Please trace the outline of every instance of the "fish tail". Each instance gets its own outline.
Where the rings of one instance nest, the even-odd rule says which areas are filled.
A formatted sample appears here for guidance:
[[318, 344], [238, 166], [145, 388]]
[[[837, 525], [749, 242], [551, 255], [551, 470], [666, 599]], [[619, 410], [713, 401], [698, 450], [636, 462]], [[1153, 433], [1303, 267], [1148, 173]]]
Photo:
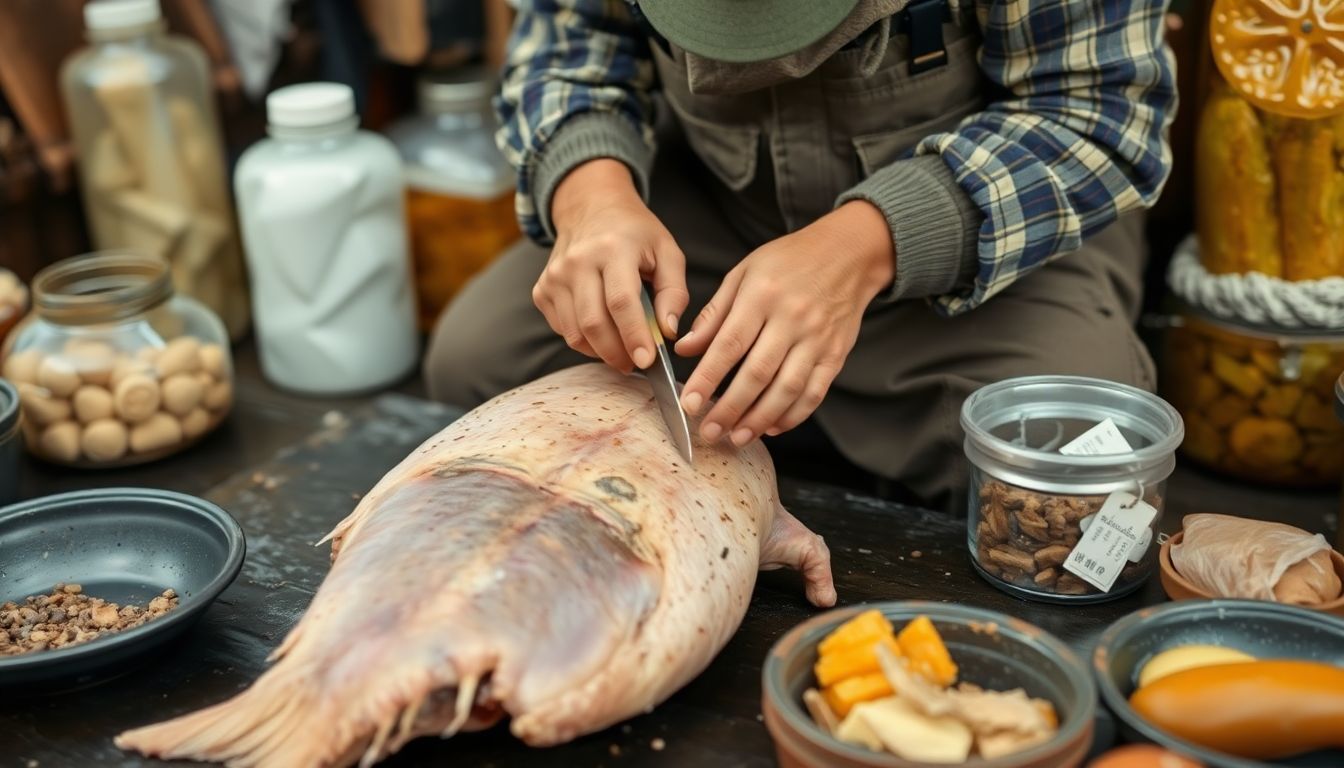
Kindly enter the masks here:
[[300, 670], [277, 667], [269, 672], [252, 687], [230, 700], [166, 722], [126, 731], [114, 738], [118, 747], [162, 759], [193, 759], [224, 763], [232, 768], [268, 768], [272, 766], [315, 766], [328, 764], [333, 756], [327, 753], [333, 741], [325, 708], [311, 685], [305, 684]]

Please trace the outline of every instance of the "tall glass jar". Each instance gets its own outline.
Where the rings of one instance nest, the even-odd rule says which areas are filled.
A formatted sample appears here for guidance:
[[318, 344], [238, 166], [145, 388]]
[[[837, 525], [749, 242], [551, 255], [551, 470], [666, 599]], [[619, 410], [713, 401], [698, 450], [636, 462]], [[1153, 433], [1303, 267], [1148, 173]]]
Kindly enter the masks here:
[[17, 386], [24, 414], [23, 426], [28, 452], [52, 462], [79, 467], [122, 466], [150, 461], [181, 451], [221, 424], [233, 403], [233, 373], [227, 335], [221, 321], [197, 300], [174, 294], [168, 263], [159, 257], [131, 252], [103, 252], [60, 261], [37, 274], [32, 285], [34, 311], [18, 326], [5, 347], [3, 376]]
[[493, 134], [495, 122], [490, 103], [494, 82], [483, 69], [468, 69], [460, 72], [425, 76], [419, 83], [419, 113], [392, 126], [386, 133], [398, 149], [404, 163], [407, 213], [415, 273], [421, 330], [430, 330], [439, 314], [464, 284], [520, 237], [514, 206], [515, 174], [495, 145]]
[[94, 244], [100, 250], [127, 248], [163, 257], [171, 264], [176, 291], [201, 301], [223, 320], [232, 339], [240, 338], [248, 329], [250, 309], [238, 235], [230, 198], [221, 138], [211, 92], [207, 58], [194, 41], [165, 33], [157, 0], [94, 0], [83, 8], [90, 46], [75, 53], [63, 66], [61, 85], [77, 154], [82, 196]]
[[1211, 274], [1235, 274], [1255, 272], [1296, 282], [1344, 275], [1344, 68], [1338, 64], [1344, 38], [1336, 3], [1280, 3], [1275, 0], [1216, 0], [1210, 9], [1209, 40], [1214, 69], [1210, 73], [1210, 87], [1202, 105], [1191, 99], [1199, 115], [1195, 157], [1196, 213], [1201, 262]]

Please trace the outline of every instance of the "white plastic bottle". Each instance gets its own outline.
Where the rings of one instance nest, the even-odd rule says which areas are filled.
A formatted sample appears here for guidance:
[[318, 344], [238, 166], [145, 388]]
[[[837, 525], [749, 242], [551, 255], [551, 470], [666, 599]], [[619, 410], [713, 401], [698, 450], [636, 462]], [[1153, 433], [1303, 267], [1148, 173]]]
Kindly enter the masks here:
[[400, 158], [390, 142], [374, 133], [358, 130], [352, 89], [336, 83], [312, 83], [282, 88], [267, 96], [268, 137], [249, 148], [240, 159], [234, 181], [247, 260], [253, 285], [254, 317], [263, 372], [271, 382], [285, 389], [314, 394], [346, 394], [385, 387], [406, 376], [417, 363], [418, 343], [407, 241]]

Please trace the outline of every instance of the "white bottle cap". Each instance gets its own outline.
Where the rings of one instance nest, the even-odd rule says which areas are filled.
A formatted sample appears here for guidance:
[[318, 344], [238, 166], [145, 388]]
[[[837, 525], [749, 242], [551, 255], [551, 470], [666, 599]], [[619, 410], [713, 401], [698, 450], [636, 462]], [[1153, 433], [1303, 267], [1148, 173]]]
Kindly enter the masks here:
[[268, 95], [266, 102], [267, 118], [270, 125], [295, 128], [314, 127], [333, 124], [349, 118], [355, 114], [353, 90], [347, 85], [327, 82], [318, 82], [288, 86], [277, 90]]
[[86, 4], [83, 9], [85, 25], [88, 30], [110, 30], [141, 26], [158, 21], [161, 17], [160, 6], [158, 0], [95, 0]]

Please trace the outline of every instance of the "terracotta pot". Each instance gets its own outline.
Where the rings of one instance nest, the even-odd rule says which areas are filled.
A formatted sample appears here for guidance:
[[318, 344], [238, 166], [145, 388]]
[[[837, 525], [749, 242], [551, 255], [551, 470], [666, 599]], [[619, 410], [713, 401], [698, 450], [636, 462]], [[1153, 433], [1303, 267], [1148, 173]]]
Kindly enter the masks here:
[[[1211, 594], [1188, 581], [1176, 570], [1171, 558], [1171, 547], [1183, 541], [1183, 532], [1178, 532], [1163, 543], [1159, 556], [1160, 577], [1164, 590], [1171, 600], [1205, 599], [1217, 599], [1225, 596]], [[1300, 607], [1329, 613], [1344, 617], [1344, 594], [1338, 598], [1328, 602]], [[1344, 582], [1344, 555], [1336, 550], [1331, 550], [1331, 561], [1335, 571]]]
[[977, 768], [1074, 768], [1083, 762], [1092, 741], [1097, 694], [1095, 684], [1086, 666], [1063, 643], [1036, 627], [1006, 615], [965, 606], [918, 601], [901, 601], [848, 607], [827, 612], [794, 627], [777, 642], [767, 656], [762, 675], [764, 721], [775, 743], [780, 768], [921, 768], [925, 765], [838, 741], [815, 724], [802, 703], [802, 692], [816, 683], [812, 671], [818, 643], [837, 626], [865, 609], [877, 608], [898, 626], [920, 615], [927, 615], [934, 623], [960, 669], [960, 679], [988, 688], [1002, 690], [1022, 687], [1029, 695], [1049, 700], [1060, 714], [1060, 730], [1051, 740], [1032, 749], [993, 760], [971, 759]]

